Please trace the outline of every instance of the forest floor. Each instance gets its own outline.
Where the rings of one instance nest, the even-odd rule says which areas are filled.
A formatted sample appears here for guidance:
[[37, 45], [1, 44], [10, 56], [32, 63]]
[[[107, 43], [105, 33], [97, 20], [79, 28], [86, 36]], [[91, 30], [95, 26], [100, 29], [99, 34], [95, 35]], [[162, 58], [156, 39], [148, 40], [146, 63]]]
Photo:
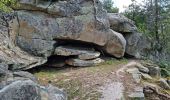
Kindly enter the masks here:
[[133, 82], [132, 77], [128, 74], [124, 72], [125, 67], [126, 69], [127, 64], [135, 60], [119, 59], [121, 60], [113, 59], [107, 59], [105, 60], [107, 61], [102, 64], [90, 67], [78, 67], [58, 68], [51, 68], [47, 67], [39, 68], [33, 71], [33, 74], [37, 77], [40, 84], [45, 85], [49, 84], [49, 83], [65, 90], [68, 96], [68, 100], [123, 100], [127, 98], [127, 94], [134, 89], [135, 85]]

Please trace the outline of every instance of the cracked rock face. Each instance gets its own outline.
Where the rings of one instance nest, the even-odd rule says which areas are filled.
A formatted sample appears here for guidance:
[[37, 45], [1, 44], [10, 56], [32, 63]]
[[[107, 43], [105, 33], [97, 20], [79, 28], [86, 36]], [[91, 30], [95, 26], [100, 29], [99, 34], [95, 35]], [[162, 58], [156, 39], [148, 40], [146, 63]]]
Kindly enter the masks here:
[[[54, 55], [55, 48], [62, 46], [59, 42], [59, 40], [68, 41], [72, 41], [83, 42], [89, 44], [94, 44], [99, 48], [106, 53], [115, 57], [120, 58], [124, 56], [126, 44], [126, 41], [122, 34], [116, 32], [110, 29], [109, 19], [108, 21], [107, 13], [102, 7], [101, 3], [97, 0], [72, 0], [52, 1], [52, 2], [41, 0], [39, 2], [35, 2], [35, 0], [18, 0], [19, 6], [13, 7], [15, 12], [8, 14], [1, 14], [1, 27], [0, 32], [1, 34], [0, 41], [2, 41], [0, 47], [0, 53], [2, 56], [0, 60], [9, 64], [10, 64], [11, 69], [20, 70], [25, 70], [45, 63], [50, 56]], [[91, 55], [86, 55], [80, 55], [79, 58], [84, 59], [89, 58], [87, 59], [95, 58], [100, 54], [91, 54], [96, 56], [94, 57], [90, 57]], [[80, 48], [84, 45], [79, 45]]]
[[43, 86], [39, 85], [36, 78], [31, 74], [27, 72], [21, 71], [12, 72], [8, 70], [8, 65], [1, 63], [0, 64], [0, 94], [1, 100], [67, 100], [66, 94], [61, 90], [51, 85], [47, 86]]
[[[78, 56], [78, 60], [86, 60], [90, 59], [93, 60], [99, 57], [101, 53], [105, 53], [117, 58], [120, 58], [124, 56], [125, 52], [130, 55], [135, 57], [138, 56], [143, 47], [139, 50], [140, 46], [141, 36], [137, 33], [137, 29], [133, 22], [121, 15], [117, 14], [108, 14], [102, 7], [102, 5], [99, 0], [55, 0], [51, 1], [41, 0], [19, 0], [18, 2], [19, 6], [13, 7], [14, 11], [10, 14], [0, 13], [0, 37], [0, 55], [1, 53], [0, 61], [5, 62], [10, 65], [10, 69], [19, 70], [24, 70], [32, 68], [46, 63], [48, 58], [54, 55], [66, 56], [70, 56], [72, 55], [61, 55], [56, 53], [56, 49], [66, 45], [70, 45], [75, 50], [78, 48], [84, 47], [84, 45], [95, 45], [95, 49], [98, 48], [93, 53], [89, 52], [84, 53], [84, 50], [73, 51], [80, 54], [75, 54]], [[61, 40], [65, 43], [60, 43]], [[75, 45], [75, 43], [78, 44], [80, 45]], [[74, 42], [74, 44], [71, 43]]]

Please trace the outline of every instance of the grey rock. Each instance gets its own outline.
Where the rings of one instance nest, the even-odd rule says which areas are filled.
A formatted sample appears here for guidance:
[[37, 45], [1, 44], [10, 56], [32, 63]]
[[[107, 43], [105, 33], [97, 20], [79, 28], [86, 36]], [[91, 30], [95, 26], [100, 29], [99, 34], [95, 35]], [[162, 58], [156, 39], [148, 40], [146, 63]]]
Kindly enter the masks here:
[[161, 77], [161, 69], [159, 68], [160, 67], [154, 64], [149, 64], [144, 66], [147, 67], [149, 70], [149, 75], [151, 75], [153, 77], [159, 77], [157, 78]]
[[15, 100], [13, 99], [22, 100], [36, 100], [34, 99], [38, 100], [42, 100], [41, 99], [37, 85], [38, 84], [36, 84], [32, 81], [29, 80], [25, 81], [17, 81], [12, 83], [8, 85], [2, 89], [0, 91], [0, 96], [2, 100]]
[[170, 80], [168, 79], [167, 78], [167, 82], [170, 86]]
[[[38, 57], [33, 56], [22, 50], [16, 46], [15, 41], [16, 43], [16, 37], [17, 33], [13, 32], [16, 30], [16, 32], [19, 26], [16, 15], [15, 13], [9, 13], [11, 14], [5, 13], [0, 13], [0, 23], [3, 23], [1, 24], [0, 25], [0, 56], [0, 61], [5, 63], [9, 65], [10, 65], [10, 69], [27, 69], [43, 64], [45, 61], [46, 63], [46, 58]], [[9, 26], [9, 27], [5, 24], [6, 22]]]
[[74, 59], [70, 59], [66, 61], [66, 64], [73, 66], [78, 66], [76, 67], [80, 66], [83, 67], [96, 65], [101, 63], [105, 61], [99, 58], [96, 59], [92, 60], [86, 60]]
[[108, 30], [110, 31], [108, 37], [108, 41], [106, 45], [105, 44], [104, 49], [106, 52], [107, 53], [116, 57], [119, 58], [123, 57], [125, 52], [126, 42], [126, 41], [122, 34], [119, 33], [112, 30]]
[[3, 63], [0, 63], [0, 77], [5, 76], [8, 72], [8, 65]]
[[46, 89], [49, 95], [49, 100], [67, 100], [67, 94], [64, 92], [62, 92], [64, 91], [58, 88], [53, 86], [54, 85], [48, 85], [50, 86], [46, 87]]
[[147, 80], [152, 80], [153, 79], [150, 75], [143, 73], [141, 73], [141, 75], [142, 79]]
[[[43, 15], [45, 14], [40, 15], [35, 13], [24, 12], [18, 11], [19, 21], [21, 26], [19, 29], [19, 33], [21, 40], [23, 37], [24, 44], [26, 45], [21, 44], [21, 42], [17, 42], [19, 46], [23, 49], [28, 51], [32, 51], [33, 54], [38, 54], [35, 51], [52, 51], [52, 47], [53, 43], [52, 41], [53, 39], [61, 39], [77, 41], [81, 41], [90, 43], [95, 44], [99, 46], [103, 46], [105, 51], [110, 54], [114, 56], [119, 58], [123, 56], [125, 51], [126, 42], [124, 38], [121, 34], [109, 29], [105, 29], [104, 27], [107, 27], [107, 23], [106, 26], [103, 21], [104, 26], [99, 29], [94, 27], [89, 27], [85, 28], [86, 26], [90, 26], [91, 23], [95, 22], [95, 19], [92, 14], [85, 15], [75, 16], [71, 18], [55, 18], [48, 16]], [[28, 42], [36, 39], [41, 40], [45, 41], [43, 42]], [[49, 49], [44, 48], [41, 43], [50, 46], [47, 46]], [[35, 48], [38, 44], [42, 47], [37, 49]], [[48, 40], [52, 42], [52, 43], [47, 44], [44, 43], [48, 43]], [[45, 23], [43, 25], [43, 27], [41, 23]], [[90, 30], [88, 29], [92, 30], [94, 31], [88, 31]], [[105, 20], [107, 21], [106, 17]], [[31, 45], [32, 43], [32, 46], [28, 46]]]
[[136, 67], [140, 70], [138, 71], [145, 73], [149, 73], [149, 69], [148, 68], [143, 66], [144, 65], [139, 64], [138, 63]]
[[[146, 82], [143, 83], [143, 86], [145, 90], [145, 88], [151, 88], [151, 90], [148, 91], [144, 91], [144, 92], [153, 93], [155, 91], [155, 92], [158, 92], [160, 88], [160, 87], [155, 84]], [[153, 90], [155, 90], [153, 91]]]
[[135, 67], [138, 68], [139, 71], [145, 73], [149, 73], [149, 69], [148, 68], [143, 66], [143, 65], [138, 62], [133, 61], [127, 65], [129, 66], [127, 67], [133, 67], [131, 68]]
[[24, 78], [29, 79], [35, 82], [38, 82], [35, 76], [28, 72], [24, 71], [15, 71], [17, 72], [13, 72], [13, 77], [17, 77], [22, 78], [20, 77]]
[[[5, 67], [6, 73], [4, 78], [0, 76], [0, 78], [3, 78], [3, 80], [0, 80], [0, 100], [67, 100], [67, 96], [63, 90], [58, 89], [58, 88], [51, 85], [47, 86], [47, 87], [39, 85], [36, 78], [31, 74], [27, 72], [22, 71], [12, 72], [7, 69], [8, 67], [9, 66], [5, 65], [0, 64], [0, 70], [2, 66]], [[43, 92], [44, 94], [44, 95], [42, 94]]]
[[138, 44], [142, 41], [144, 40], [141, 40], [142, 34], [137, 32], [132, 32], [134, 33], [128, 33], [124, 34], [124, 36], [127, 42], [126, 49], [126, 53], [131, 56], [133, 56], [137, 58], [140, 58], [141, 54], [140, 56], [140, 52], [143, 48], [142, 45]]
[[125, 71], [131, 74], [136, 73], [140, 73], [138, 69], [139, 68], [130, 68]]
[[136, 31], [137, 31], [137, 27], [135, 25], [133, 21], [120, 14], [114, 13], [109, 13], [107, 14], [108, 16], [111, 27], [111, 29], [112, 29], [118, 32], [126, 33], [130, 33]]
[[[13, 99], [20, 100], [67, 100], [67, 98], [65, 94], [60, 90], [59, 89], [52, 86], [50, 87], [46, 87], [40, 86], [36, 83], [31, 80], [22, 80], [24, 81], [19, 80], [14, 82], [13, 82], [10, 84], [1, 89], [0, 92], [1, 100], [15, 100]], [[46, 93], [46, 97], [40, 93], [43, 93], [41, 92]]]
[[42, 38], [38, 39], [32, 39], [26, 38], [19, 36], [18, 37], [16, 41], [17, 45], [22, 49], [27, 52], [33, 55], [38, 56], [48, 57], [53, 54], [51, 53], [54, 51], [54, 47], [52, 46], [57, 42], [53, 41], [51, 41], [40, 39]]
[[159, 81], [160, 87], [161, 87], [165, 89], [170, 90], [170, 87], [166, 80], [162, 78], [160, 78]]
[[[126, 42], [125, 38], [121, 34], [114, 31], [110, 29], [109, 19], [108, 18], [107, 13], [103, 8], [101, 2], [98, 0], [92, 1], [94, 0], [75, 0], [57, 1], [49, 2], [51, 1], [25, 0], [19, 0], [18, 2], [20, 6], [13, 7], [15, 11], [9, 14], [5, 13], [0, 15], [0, 46], [0, 56], [1, 54], [0, 60], [10, 65], [10, 69], [17, 70], [24, 70], [32, 68], [43, 64], [47, 62], [47, 58], [53, 55], [55, 47], [61, 45], [58, 43], [61, 39], [67, 43], [70, 41], [79, 42], [96, 45], [102, 51], [118, 58], [120, 58], [124, 56], [126, 46]], [[91, 54], [87, 56], [82, 54], [79, 58], [84, 59], [89, 58], [93, 58]], [[99, 56], [96, 53], [95, 56]]]
[[55, 55], [66, 56], [78, 56], [79, 59], [84, 60], [92, 59], [96, 58], [100, 56], [100, 52], [95, 51], [92, 49], [88, 49], [80, 47], [66, 46], [59, 46], [61, 47], [57, 47], [55, 50], [54, 55], [57, 54]]
[[169, 100], [170, 98], [170, 96], [166, 94], [165, 94], [158, 90], [162, 90], [161, 89], [160, 87], [156, 85], [151, 83], [146, 83], [145, 81], [144, 86], [144, 92], [146, 99], [159, 100]]

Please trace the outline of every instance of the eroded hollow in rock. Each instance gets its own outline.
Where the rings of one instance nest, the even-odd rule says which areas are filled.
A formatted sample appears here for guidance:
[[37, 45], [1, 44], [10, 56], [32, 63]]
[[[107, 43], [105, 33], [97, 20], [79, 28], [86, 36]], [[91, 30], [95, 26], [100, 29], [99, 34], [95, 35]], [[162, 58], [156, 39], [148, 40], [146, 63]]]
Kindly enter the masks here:
[[48, 59], [46, 63], [40, 66], [36, 67], [37, 68], [41, 68], [39, 67], [45, 68], [43, 67], [60, 68], [64, 68], [70, 66], [81, 67], [85, 67], [92, 66], [100, 63], [104, 61], [100, 58], [104, 55], [102, 49], [98, 46], [97, 45], [85, 42], [78, 41], [66, 40], [55, 40], [57, 41], [57, 45], [55, 45], [55, 48], [53, 53]]
[[93, 48], [97, 50], [97, 49], [99, 46], [95, 44], [81, 41], [77, 40], [61, 39], [58, 39], [56, 40], [59, 46], [61, 46], [62, 44], [62, 46], [66, 45], [70, 45], [74, 47], [80, 47], [89, 48]]
[[38, 71], [45, 70], [54, 70], [54, 69], [58, 70], [63, 69], [69, 67], [64, 65], [66, 65], [65, 62], [67, 59], [76, 57], [77, 56], [72, 56], [66, 57], [68, 56], [61, 56], [53, 55], [49, 57], [48, 56], [47, 62], [45, 64], [38, 66], [35, 67], [27, 70], [28, 72], [33, 73], [40, 72]]
[[58, 39], [54, 40], [57, 41], [57, 47], [60, 46], [72, 46], [74, 49], [74, 47], [83, 48], [87, 50], [90, 50], [100, 52], [100, 57], [107, 56], [112, 56], [110, 54], [106, 53], [103, 49], [103, 47], [95, 44], [81, 41], [77, 40], [62, 39]]
[[55, 55], [48, 57], [48, 61], [44, 64], [42, 66], [52, 67], [56, 68], [60, 68], [65, 66], [65, 64], [66, 66], [65, 61], [71, 58], [76, 58], [77, 56], [76, 55], [74, 56], [75, 55], [69, 56], [62, 56]]

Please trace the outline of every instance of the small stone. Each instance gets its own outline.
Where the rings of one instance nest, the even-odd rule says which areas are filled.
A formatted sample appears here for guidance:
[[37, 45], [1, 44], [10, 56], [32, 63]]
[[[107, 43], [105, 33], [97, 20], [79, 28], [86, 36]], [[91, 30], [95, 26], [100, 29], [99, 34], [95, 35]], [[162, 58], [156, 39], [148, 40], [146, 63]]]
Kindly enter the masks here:
[[160, 87], [161, 87], [167, 90], [170, 90], [170, 87], [166, 80], [162, 78], [161, 79], [160, 77], [159, 82]]
[[142, 79], [147, 80], [152, 80], [152, 77], [150, 75], [143, 73], [141, 73], [141, 75]]
[[37, 80], [35, 76], [28, 72], [24, 71], [16, 71], [18, 72], [13, 72], [13, 76], [16, 77], [18, 77], [20, 80], [20, 78], [24, 78], [29, 79], [35, 82], [37, 82]]
[[145, 64], [145, 68], [146, 66], [149, 70], [149, 75], [152, 75], [150, 76], [160, 78], [161, 76], [161, 68], [160, 70], [159, 66], [152, 64]]
[[138, 68], [139, 71], [144, 73], [148, 73], [149, 71], [150, 70], [139, 63], [134, 61], [131, 62], [126, 66], [130, 67], [134, 67]]
[[159, 91], [157, 90], [161, 88], [160, 87], [152, 83], [144, 82], [143, 84], [145, 89], [146, 88], [151, 88], [157, 92]]
[[138, 69], [136, 68], [130, 68], [125, 71], [131, 74], [136, 73], [140, 73]]
[[149, 73], [149, 69], [145, 67], [139, 63], [137, 63], [136, 66], [139, 70], [141, 72], [145, 73]]

